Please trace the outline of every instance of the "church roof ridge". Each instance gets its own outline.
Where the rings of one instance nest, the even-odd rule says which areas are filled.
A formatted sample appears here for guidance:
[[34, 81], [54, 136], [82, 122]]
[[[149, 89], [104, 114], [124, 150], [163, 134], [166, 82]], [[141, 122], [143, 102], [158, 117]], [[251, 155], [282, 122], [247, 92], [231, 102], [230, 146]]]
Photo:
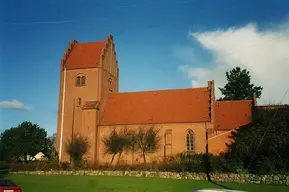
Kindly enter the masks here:
[[166, 92], [175, 91], [179, 91], [194, 90], [199, 90], [201, 89], [205, 91], [207, 90], [207, 87], [198, 87], [196, 88], [185, 88], [169, 89], [164, 89], [150, 90], [134, 91], [121, 92], [115, 93], [110, 93], [110, 95], [119, 94], [127, 94], [142, 93], [151, 93], [155, 92], [156, 93], [163, 92], [168, 91]]

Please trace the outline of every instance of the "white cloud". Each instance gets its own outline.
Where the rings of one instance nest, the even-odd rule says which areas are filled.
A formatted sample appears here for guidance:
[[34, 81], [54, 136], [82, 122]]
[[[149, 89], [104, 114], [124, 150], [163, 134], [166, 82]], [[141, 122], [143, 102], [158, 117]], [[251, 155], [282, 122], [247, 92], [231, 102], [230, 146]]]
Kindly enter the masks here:
[[31, 108], [25, 105], [19, 101], [17, 100], [13, 100], [11, 101], [0, 101], [0, 108], [9, 109], [14, 109], [27, 110], [31, 109]]
[[[269, 29], [262, 31], [258, 31], [257, 26], [253, 24], [249, 24], [245, 26], [237, 28], [231, 28], [223, 30], [195, 33], [190, 32], [189, 35], [202, 45], [200, 46], [214, 54], [212, 64], [209, 68], [203, 67], [194, 68], [187, 65], [181, 65], [180, 69], [185, 72], [192, 81], [193, 86], [202, 86], [206, 85], [207, 81], [213, 79], [215, 80], [215, 87], [222, 87], [226, 84], [225, 72], [237, 66], [249, 70], [252, 78], [252, 82], [256, 85], [260, 85], [264, 88], [259, 103], [263, 104], [272, 103], [279, 103], [284, 95], [289, 85], [289, 58], [288, 54], [289, 46], [289, 25], [285, 23], [282, 27], [277, 26], [275, 30]], [[288, 92], [282, 103], [289, 103], [289, 94]], [[217, 96], [220, 96], [220, 92], [216, 89]]]

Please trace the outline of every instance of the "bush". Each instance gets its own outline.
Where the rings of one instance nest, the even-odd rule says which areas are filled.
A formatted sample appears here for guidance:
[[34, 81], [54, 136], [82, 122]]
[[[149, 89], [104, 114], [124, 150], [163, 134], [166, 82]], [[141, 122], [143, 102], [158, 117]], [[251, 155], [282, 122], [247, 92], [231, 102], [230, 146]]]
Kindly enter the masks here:
[[70, 157], [72, 161], [72, 163], [74, 168], [81, 168], [79, 167], [83, 166], [83, 159], [84, 155], [88, 152], [90, 145], [88, 138], [81, 135], [75, 135], [77, 136], [73, 136], [70, 140], [68, 139], [65, 144], [65, 148], [67, 155], [68, 153]]
[[12, 172], [21, 171], [38, 171], [36, 170], [44, 171], [55, 170], [59, 170], [63, 169], [62, 166], [62, 164], [59, 164], [57, 160], [52, 160], [48, 161], [35, 161], [27, 163], [19, 162], [14, 162], [9, 164], [10, 168], [10, 169]]
[[[162, 162], [154, 162], [131, 165], [125, 164], [117, 164], [113, 166], [109, 165], [90, 165], [84, 162], [81, 166], [77, 167], [78, 170], [94, 170], [117, 171], [152, 171], [175, 172], [183, 172], [206, 173], [210, 172], [241, 173], [248, 173], [248, 170], [245, 169], [242, 162], [232, 158], [228, 158], [224, 156], [217, 156], [202, 154], [193, 154], [182, 153], [171, 157]], [[70, 170], [75, 170], [76, 168], [71, 166], [70, 162], [63, 162], [59, 163], [58, 160], [50, 160], [48, 161], [36, 161], [28, 163], [19, 163], [17, 162], [9, 164], [10, 168], [10, 171], [14, 172], [21, 171], [38, 171], [61, 170], [67, 171]], [[265, 161], [258, 163], [258, 170], [250, 173], [255, 173], [266, 174], [273, 168], [270, 161]], [[286, 162], [284, 162], [284, 166], [289, 166], [289, 160]], [[2, 167], [7, 165], [2, 163]]]
[[0, 161], [0, 175], [3, 174], [5, 174], [9, 172], [9, 166], [6, 162], [2, 161]]
[[11, 172], [22, 171], [35, 171], [37, 167], [35, 162], [31, 163], [33, 162], [29, 163], [25, 163], [13, 162], [15, 163], [11, 163], [9, 164], [10, 170]]
[[60, 165], [59, 169], [62, 170], [70, 170], [71, 168], [71, 166], [69, 162], [60, 162], [60, 164], [58, 165]]
[[[112, 166], [108, 164], [106, 165], [90, 165], [84, 162], [79, 167], [78, 165], [77, 169], [103, 170], [114, 171], [159, 171], [182, 172], [202, 172], [206, 171], [205, 159], [203, 154], [191, 154], [181, 153], [173, 157], [168, 158], [166, 161], [159, 163], [155, 162], [138, 164], [135, 165], [119, 164]], [[36, 161], [28, 163], [11, 163], [10, 166], [12, 172], [21, 171], [33, 171], [40, 170], [38, 171], [60, 170], [71, 170], [72, 168], [69, 162], [62, 162], [60, 163], [56, 160], [50, 160], [48, 161]]]
[[0, 161], [0, 169], [9, 169], [9, 167], [8, 163], [4, 161]]

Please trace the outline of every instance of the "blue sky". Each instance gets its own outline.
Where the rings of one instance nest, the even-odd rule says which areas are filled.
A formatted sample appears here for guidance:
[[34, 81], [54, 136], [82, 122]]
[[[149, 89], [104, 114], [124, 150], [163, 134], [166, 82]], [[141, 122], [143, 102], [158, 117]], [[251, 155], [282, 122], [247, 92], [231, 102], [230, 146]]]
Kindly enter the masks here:
[[81, 42], [104, 40], [110, 32], [114, 37], [120, 72], [120, 91], [132, 91], [192, 87], [192, 78], [179, 68], [183, 64], [191, 68], [210, 68], [213, 60], [213, 53], [205, 48], [196, 40], [189, 37], [189, 32], [196, 33], [226, 29], [230, 27], [241, 27], [253, 22], [258, 25], [258, 30], [266, 29], [271, 26], [276, 26], [287, 21], [289, 10], [289, 0], [274, 1], [270, 0], [244, 0], [240, 1], [224, 0], [148, 0], [144, 1], [122, 0], [99, 1], [91, 0], [78, 1], [74, 0], [24, 0], [3, 0], [1, 13], [4, 20], [0, 20], [1, 43], [0, 60], [1, 84], [0, 102], [10, 102], [15, 99], [30, 108], [26, 110], [4, 108], [0, 109], [0, 132], [7, 128], [13, 127], [26, 120], [37, 123], [51, 134], [56, 131], [56, 127], [58, 100], [60, 59], [72, 37]]

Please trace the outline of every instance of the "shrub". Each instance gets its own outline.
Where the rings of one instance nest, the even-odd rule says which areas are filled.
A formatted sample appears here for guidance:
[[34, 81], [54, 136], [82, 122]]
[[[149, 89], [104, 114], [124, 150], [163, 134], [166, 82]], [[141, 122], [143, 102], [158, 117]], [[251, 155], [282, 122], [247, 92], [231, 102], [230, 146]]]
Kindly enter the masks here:
[[62, 170], [70, 170], [71, 168], [71, 166], [69, 162], [60, 162], [59, 165], [59, 169]]
[[9, 169], [9, 167], [8, 163], [4, 161], [0, 161], [0, 169]]
[[58, 163], [58, 160], [51, 160], [47, 161], [35, 161], [27, 163], [19, 162], [13, 162], [9, 164], [10, 169], [12, 172], [23, 171], [37, 171], [35, 170], [43, 171], [56, 170], [60, 170], [61, 168], [61, 164]]
[[33, 171], [37, 170], [37, 166], [35, 165], [38, 165], [34, 162], [28, 163], [24, 163], [14, 162], [16, 163], [11, 163], [9, 164], [10, 170], [11, 172], [24, 171]]
[[88, 138], [80, 135], [75, 135], [71, 140], [67, 140], [67, 141], [65, 144], [65, 149], [67, 153], [70, 157], [72, 161], [74, 168], [78, 168], [81, 166], [83, 159], [84, 155], [88, 152], [90, 145]]

